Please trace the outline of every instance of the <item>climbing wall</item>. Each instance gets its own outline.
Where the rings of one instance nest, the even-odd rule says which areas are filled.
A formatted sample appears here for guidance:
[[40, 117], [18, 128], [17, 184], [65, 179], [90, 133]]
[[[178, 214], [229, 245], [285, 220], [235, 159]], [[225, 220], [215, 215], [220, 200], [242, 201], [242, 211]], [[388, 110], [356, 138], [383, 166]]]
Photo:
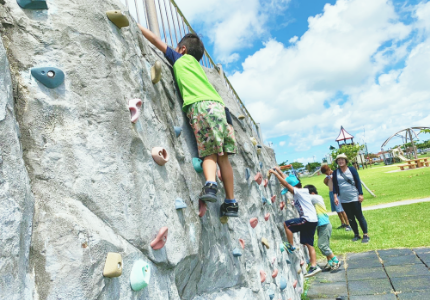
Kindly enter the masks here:
[[[17, 2], [0, 0], [0, 156], [0, 299], [14, 300], [31, 299], [149, 299], [154, 300], [177, 299], [203, 300], [212, 299], [299, 299], [303, 280], [300, 263], [305, 259], [301, 248], [295, 255], [280, 251], [281, 240], [285, 238], [281, 221], [296, 216], [289, 202], [282, 211], [279, 204], [286, 201], [275, 178], [259, 185], [252, 179], [260, 171], [265, 180], [268, 168], [276, 164], [273, 150], [263, 146], [258, 156], [256, 146], [251, 142], [252, 132], [249, 120], [237, 118], [242, 114], [239, 104], [229, 95], [221, 76], [213, 69], [205, 70], [210, 80], [231, 110], [239, 148], [238, 154], [231, 157], [235, 180], [235, 194], [240, 204], [240, 216], [223, 225], [219, 218], [219, 207], [225, 197], [221, 180], [217, 203], [208, 203], [206, 215], [199, 217], [198, 195], [204, 182], [203, 175], [195, 171], [191, 160], [197, 156], [195, 137], [181, 108], [182, 103], [174, 84], [171, 68], [160, 53], [147, 43], [130, 16], [124, 12], [131, 25], [120, 29], [107, 18], [106, 12], [112, 10], [125, 11], [119, 0], [53, 0], [47, 2], [48, 9], [33, 10], [20, 7]], [[147, 286], [137, 291], [131, 289], [130, 276], [136, 268], [142, 270], [138, 261], [150, 269]], [[108, 252], [121, 254], [119, 277], [103, 276]], [[163, 167], [157, 164], [150, 153], [155, 146], [165, 148], [170, 160]], [[130, 121], [129, 100], [142, 99], [141, 114], [134, 124]], [[168, 228], [167, 242], [157, 251], [150, 245], [163, 226]], [[150, 70], [157, 61], [161, 61], [162, 77], [158, 83], [152, 84]], [[48, 88], [44, 81], [55, 66], [55, 85]], [[175, 201], [182, 198], [187, 207], [176, 210]], [[258, 217], [259, 224], [252, 229], [249, 220]], [[182, 127], [182, 133], [178, 138], [174, 127]], [[265, 282], [260, 282], [263, 272], [267, 274]], [[286, 282], [286, 288], [281, 291], [281, 280]], [[261, 242], [262, 238], [267, 239], [268, 249]], [[271, 278], [276, 268], [279, 275]], [[244, 240], [244, 249], [238, 242]]]

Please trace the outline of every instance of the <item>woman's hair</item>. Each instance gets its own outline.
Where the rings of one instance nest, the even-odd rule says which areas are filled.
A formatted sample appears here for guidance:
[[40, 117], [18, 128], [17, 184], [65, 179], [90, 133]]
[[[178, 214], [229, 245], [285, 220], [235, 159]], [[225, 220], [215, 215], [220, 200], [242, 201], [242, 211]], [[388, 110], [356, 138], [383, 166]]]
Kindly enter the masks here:
[[187, 54], [193, 56], [199, 62], [202, 58], [205, 50], [204, 45], [202, 41], [199, 37], [199, 36], [194, 33], [187, 33], [181, 40], [178, 44], [179, 47], [186, 46], [187, 50]]

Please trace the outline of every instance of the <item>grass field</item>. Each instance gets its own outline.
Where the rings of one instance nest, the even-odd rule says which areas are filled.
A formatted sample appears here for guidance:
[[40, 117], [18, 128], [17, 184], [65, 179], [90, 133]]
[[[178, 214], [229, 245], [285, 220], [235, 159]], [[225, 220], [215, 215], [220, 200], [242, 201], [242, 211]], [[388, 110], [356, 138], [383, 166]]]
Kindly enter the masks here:
[[[360, 179], [364, 181], [368, 188], [373, 191], [377, 198], [372, 197], [363, 187], [364, 199], [363, 206], [369, 206], [383, 203], [387, 203], [410, 199], [416, 199], [430, 197], [430, 167], [420, 168], [418, 169], [392, 173], [385, 173], [387, 172], [400, 169], [395, 165], [389, 166], [379, 165], [371, 168], [359, 170]], [[328, 188], [323, 182], [325, 175], [321, 175], [308, 178], [301, 178], [303, 186], [309, 184], [315, 185], [319, 193], [324, 199], [328, 210], [330, 210], [329, 192]]]

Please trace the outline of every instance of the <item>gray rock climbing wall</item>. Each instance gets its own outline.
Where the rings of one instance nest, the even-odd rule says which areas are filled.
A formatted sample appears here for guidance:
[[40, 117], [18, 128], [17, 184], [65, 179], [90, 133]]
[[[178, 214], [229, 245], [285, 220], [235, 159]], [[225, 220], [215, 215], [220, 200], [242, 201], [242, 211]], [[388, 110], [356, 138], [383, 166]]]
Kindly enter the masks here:
[[[286, 263], [287, 254], [280, 252], [279, 247], [283, 233], [282, 220], [293, 217], [294, 213], [288, 202], [283, 212], [278, 208], [281, 198], [279, 185], [273, 177], [266, 189], [251, 180], [256, 173], [276, 164], [273, 150], [264, 147], [259, 157], [249, 138], [254, 135], [248, 121], [240, 122], [237, 118], [242, 110], [229, 94], [216, 70], [206, 70], [209, 78], [233, 113], [239, 153], [230, 159], [234, 169], [236, 198], [240, 201], [240, 218], [231, 218], [228, 224], [220, 224], [219, 207], [224, 195], [221, 181], [218, 203], [208, 204], [207, 214], [200, 219], [198, 195], [204, 181], [204, 176], [194, 171], [191, 161], [198, 154], [193, 133], [181, 108], [182, 104], [174, 84], [171, 69], [160, 53], [147, 44], [130, 16], [130, 27], [119, 29], [106, 18], [105, 11], [114, 9], [125, 10], [118, 0], [48, 0], [49, 10], [23, 10], [13, 1], [0, 1], [0, 32], [4, 47], [0, 48], [0, 299], [149, 299], [154, 300], [177, 299], [269, 299], [268, 290], [274, 290], [276, 299], [300, 299], [299, 292], [291, 286], [294, 280], [298, 280], [298, 288], [303, 285], [303, 277], [297, 273], [297, 268], [304, 255], [302, 251], [290, 256], [291, 266]], [[48, 89], [29, 75], [31, 67], [53, 66], [62, 69], [66, 76], [65, 83], [55, 89]], [[148, 287], [138, 292], [131, 291], [129, 277], [134, 262], [139, 259], [149, 262], [151, 269], [151, 279]], [[121, 252], [124, 267], [122, 277], [105, 279], [102, 274], [107, 252]], [[131, 124], [127, 101], [133, 98], [143, 99], [143, 111], [137, 123]], [[163, 168], [154, 163], [150, 150], [157, 146], [163, 147], [170, 153], [170, 160]], [[160, 250], [152, 250], [150, 243], [163, 225], [169, 228], [167, 244]], [[148, 72], [156, 60], [164, 62], [161, 82], [153, 85]], [[180, 211], [175, 210], [174, 202], [177, 197], [184, 199], [188, 207]], [[277, 199], [273, 205], [262, 205], [262, 195], [268, 199], [276, 193]], [[287, 277], [288, 287], [283, 291], [279, 291], [280, 276]], [[260, 222], [254, 230], [249, 226], [249, 219], [257, 216]], [[183, 126], [183, 134], [177, 139], [172, 126]], [[271, 248], [266, 250], [260, 241], [263, 236], [268, 239]], [[260, 284], [260, 269], [267, 273], [267, 282]], [[241, 249], [243, 255], [238, 258], [232, 256], [233, 248]], [[245, 168], [251, 169], [251, 179], [245, 180]], [[272, 280], [271, 273], [277, 267], [279, 276]], [[240, 248], [238, 238], [245, 240], [245, 250]], [[263, 219], [266, 212], [272, 213], [268, 222]]]

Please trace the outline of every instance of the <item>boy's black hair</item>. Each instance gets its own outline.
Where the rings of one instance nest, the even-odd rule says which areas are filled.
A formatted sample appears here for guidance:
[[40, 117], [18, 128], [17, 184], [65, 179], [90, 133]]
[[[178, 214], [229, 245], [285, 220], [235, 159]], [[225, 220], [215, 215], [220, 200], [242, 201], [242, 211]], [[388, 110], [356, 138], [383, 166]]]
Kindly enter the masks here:
[[302, 184], [299, 180], [299, 183], [294, 187], [301, 188], [302, 188]]
[[303, 188], [307, 188], [308, 189], [310, 194], [314, 193], [314, 194], [318, 195], [318, 193], [316, 187], [313, 185], [307, 185]]
[[186, 46], [187, 50], [187, 54], [191, 55], [192, 56], [198, 61], [202, 59], [205, 49], [204, 45], [202, 41], [199, 36], [193, 33], [187, 33], [181, 40], [178, 44], [179, 47]]

